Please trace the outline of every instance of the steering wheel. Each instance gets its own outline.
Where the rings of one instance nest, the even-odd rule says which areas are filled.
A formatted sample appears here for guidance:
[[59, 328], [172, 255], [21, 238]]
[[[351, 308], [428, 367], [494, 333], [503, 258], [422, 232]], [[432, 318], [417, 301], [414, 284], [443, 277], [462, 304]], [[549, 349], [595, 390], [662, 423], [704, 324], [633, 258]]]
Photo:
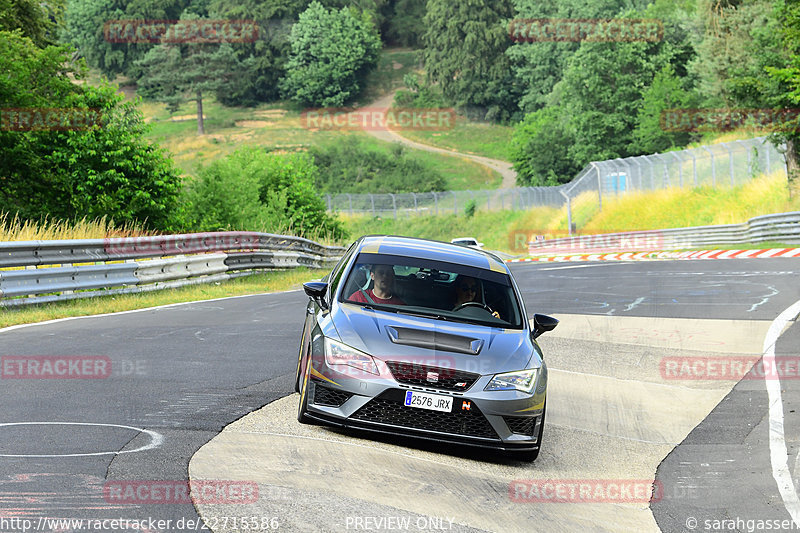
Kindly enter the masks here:
[[491, 314], [495, 313], [489, 306], [483, 303], [479, 302], [472, 301], [463, 303], [455, 308], [453, 312], [456, 312], [467, 307], [479, 307], [484, 309]]

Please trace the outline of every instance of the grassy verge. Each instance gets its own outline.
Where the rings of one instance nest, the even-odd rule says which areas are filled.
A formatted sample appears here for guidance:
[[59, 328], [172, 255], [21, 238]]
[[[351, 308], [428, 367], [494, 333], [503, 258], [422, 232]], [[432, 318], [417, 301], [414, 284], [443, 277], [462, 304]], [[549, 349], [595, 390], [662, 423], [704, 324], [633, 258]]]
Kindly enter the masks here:
[[324, 276], [323, 271], [298, 268], [292, 270], [268, 272], [235, 279], [222, 283], [184, 287], [147, 293], [100, 297], [39, 305], [15, 309], [0, 308], [0, 327], [51, 320], [61, 318], [93, 315], [140, 309], [176, 303], [205, 300], [233, 296], [281, 291], [299, 288], [304, 282]]
[[60, 240], [65, 239], [94, 239], [110, 237], [122, 237], [139, 236], [147, 234], [142, 228], [136, 225], [124, 225], [120, 227], [116, 226], [113, 221], [103, 218], [92, 220], [83, 219], [72, 223], [67, 223], [60, 221], [45, 220], [41, 222], [21, 219], [16, 216], [12, 217], [6, 213], [0, 213], [0, 241]]
[[508, 147], [513, 133], [513, 127], [487, 123], [472, 122], [464, 117], [458, 116], [454, 129], [442, 131], [405, 130], [398, 133], [411, 140], [430, 145], [459, 152], [477, 155], [505, 161], [509, 161]]
[[[344, 135], [359, 135], [368, 146], [388, 152], [391, 148], [391, 144], [380, 141], [362, 132], [321, 131], [305, 127], [299, 110], [273, 105], [265, 105], [254, 108], [228, 108], [211, 99], [204, 104], [206, 135], [198, 136], [193, 104], [185, 104], [171, 117], [162, 104], [144, 103], [143, 110], [151, 127], [148, 138], [168, 150], [181, 170], [188, 175], [195, 174], [199, 165], [206, 165], [231, 153], [244, 145], [270, 147], [286, 151], [304, 150], [313, 145], [323, 145], [335, 142]], [[469, 160], [407, 148], [408, 153], [430, 168], [440, 172], [448, 181], [448, 189], [468, 189], [497, 188], [502, 180], [499, 174]]]
[[[572, 201], [573, 221], [580, 233], [599, 233], [740, 223], [759, 215], [800, 210], [800, 198], [789, 200], [785, 175], [779, 171], [770, 175], [760, 177], [736, 188], [718, 188], [672, 189], [630, 194], [613, 198], [604, 198], [602, 211], [598, 209], [596, 193], [587, 192]], [[477, 211], [471, 218], [465, 215], [419, 216], [394, 218], [342, 217], [353, 239], [367, 233], [382, 233], [412, 236], [447, 241], [460, 236], [475, 237], [490, 249], [519, 254], [527, 250], [522, 244], [533, 235], [552, 233], [556, 236], [568, 234], [568, 211], [564, 208], [536, 208], [526, 211]], [[752, 246], [759, 249], [766, 244]]]

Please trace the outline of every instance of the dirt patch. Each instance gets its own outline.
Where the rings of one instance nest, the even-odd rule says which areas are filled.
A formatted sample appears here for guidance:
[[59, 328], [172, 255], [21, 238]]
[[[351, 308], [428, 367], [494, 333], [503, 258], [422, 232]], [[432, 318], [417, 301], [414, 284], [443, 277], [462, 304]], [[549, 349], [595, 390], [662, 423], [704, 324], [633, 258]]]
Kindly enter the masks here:
[[271, 124], [267, 121], [247, 120], [240, 121], [236, 121], [235, 124], [237, 127], [254, 128], [263, 128], [268, 126]]
[[281, 118], [286, 115], [287, 111], [282, 109], [277, 109], [273, 110], [265, 110], [255, 111], [253, 114], [254, 117], [261, 118]]
[[398, 70], [403, 68], [405, 66], [400, 63], [396, 61], [393, 60], [392, 63], [392, 67], [394, 70]]
[[[198, 115], [194, 114], [190, 114], [192, 115], [188, 115], [174, 116], [170, 117], [170, 121], [174, 122], [178, 122], [196, 120]], [[203, 115], [203, 119], [206, 120], [207, 116]]]

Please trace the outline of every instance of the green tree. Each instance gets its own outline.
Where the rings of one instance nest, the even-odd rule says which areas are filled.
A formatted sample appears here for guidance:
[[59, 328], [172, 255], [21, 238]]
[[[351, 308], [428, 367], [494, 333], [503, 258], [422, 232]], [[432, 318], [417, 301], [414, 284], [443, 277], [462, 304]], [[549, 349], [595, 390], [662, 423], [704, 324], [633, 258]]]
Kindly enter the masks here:
[[[707, 105], [712, 107], [789, 109], [798, 106], [796, 73], [797, 57], [800, 53], [798, 8], [795, 2], [780, 0], [743, 0], [734, 4], [707, 0], [699, 0], [697, 12], [698, 23], [703, 32], [701, 41], [697, 44], [698, 58], [691, 66], [699, 79], [699, 88]], [[786, 144], [789, 192], [794, 196], [800, 194], [799, 135], [784, 124], [777, 122], [768, 127], [773, 133], [770, 138], [778, 145]]]
[[568, 154], [575, 138], [570, 130], [569, 117], [561, 107], [549, 106], [526, 115], [523, 121], [516, 125], [511, 141], [510, 156], [517, 174], [517, 184], [521, 186], [551, 186], [569, 182], [581, 168]]
[[[189, 0], [140, 0], [129, 2], [122, 2], [118, 0], [66, 0], [65, 23], [61, 36], [62, 42], [70, 44], [77, 48], [89, 65], [112, 77], [118, 74], [124, 74], [136, 79], [138, 72], [134, 63], [142, 58], [155, 45], [142, 42], [114, 42], [114, 39], [107, 39], [104, 31], [107, 25], [116, 21], [139, 20], [177, 20], [190, 3]], [[200, 9], [188, 10], [194, 13]]]
[[230, 45], [226, 43], [221, 44], [192, 44], [184, 45], [162, 44], [150, 50], [144, 58], [136, 63], [143, 70], [139, 82], [139, 94], [144, 97], [164, 102], [171, 111], [176, 111], [185, 101], [196, 101], [198, 134], [204, 135], [203, 96], [233, 86], [241, 73], [242, 67]]
[[[517, 41], [508, 48], [506, 54], [511, 62], [516, 81], [523, 88], [519, 103], [520, 108], [527, 112], [533, 111], [545, 106], [549, 95], [558, 81], [562, 78], [568, 58], [576, 52], [580, 46], [580, 42], [527, 42]], [[632, 3], [625, 0], [561, 0], [557, 2], [543, 2], [539, 0], [513, 0], [514, 19], [585, 19], [614, 18]]]
[[58, 24], [62, 23], [65, 0], [57, 0], [46, 2], [40, 2], [33, 0], [0, 0], [0, 31], [6, 31], [21, 30], [23, 35], [29, 38], [39, 47], [55, 44], [57, 37], [56, 33]]
[[515, 86], [510, 63], [504, 53], [511, 43], [508, 33], [508, 22], [513, 15], [511, 0], [488, 2], [480, 0], [428, 0], [424, 23], [426, 29], [423, 39], [424, 49], [422, 54], [429, 81], [440, 85], [445, 98], [454, 105], [486, 119], [508, 119], [515, 110], [519, 89]]
[[380, 39], [367, 13], [363, 13], [359, 19], [350, 9], [328, 10], [315, 0], [300, 16], [298, 23], [293, 26], [291, 34], [291, 52], [287, 66], [287, 74], [283, 81], [283, 89], [286, 96], [302, 105], [321, 106], [341, 106], [359, 94], [366, 74], [376, 66], [380, 47]]
[[[87, 129], [18, 131], [8, 127], [0, 129], [0, 211], [18, 213], [21, 217], [34, 219], [47, 216], [59, 219], [106, 216], [118, 223], [139, 222], [150, 228], [161, 230], [175, 230], [180, 223], [177, 199], [181, 184], [180, 175], [172, 163], [159, 148], [144, 140], [145, 126], [141, 113], [110, 85], [94, 86], [74, 83], [72, 77], [80, 80], [86, 76], [83, 65], [72, 67], [68, 61], [70, 50], [64, 47], [37, 48], [33, 41], [19, 34], [0, 31], [0, 73], [0, 100], [6, 108], [28, 108], [100, 110], [102, 122]], [[0, 117], [8, 123], [12, 117]]]
[[695, 93], [685, 90], [683, 80], [677, 77], [672, 66], [668, 64], [661, 71], [657, 73], [651, 85], [644, 91], [636, 119], [636, 125], [630, 152], [635, 153], [650, 153], [666, 151], [671, 148], [684, 146], [692, 140], [692, 133], [685, 131], [670, 131], [664, 125], [664, 113], [671, 109], [685, 109], [692, 108], [696, 102]]

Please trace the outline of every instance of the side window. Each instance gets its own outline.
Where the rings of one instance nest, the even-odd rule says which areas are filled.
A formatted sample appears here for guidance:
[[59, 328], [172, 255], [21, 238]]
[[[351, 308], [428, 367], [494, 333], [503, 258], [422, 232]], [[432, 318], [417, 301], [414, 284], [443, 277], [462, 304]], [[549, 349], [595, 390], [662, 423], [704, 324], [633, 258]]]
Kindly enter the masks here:
[[353, 243], [334, 268], [328, 278], [329, 288], [327, 295], [328, 299], [335, 293], [342, 276], [345, 267], [352, 256], [356, 248], [356, 243]]

